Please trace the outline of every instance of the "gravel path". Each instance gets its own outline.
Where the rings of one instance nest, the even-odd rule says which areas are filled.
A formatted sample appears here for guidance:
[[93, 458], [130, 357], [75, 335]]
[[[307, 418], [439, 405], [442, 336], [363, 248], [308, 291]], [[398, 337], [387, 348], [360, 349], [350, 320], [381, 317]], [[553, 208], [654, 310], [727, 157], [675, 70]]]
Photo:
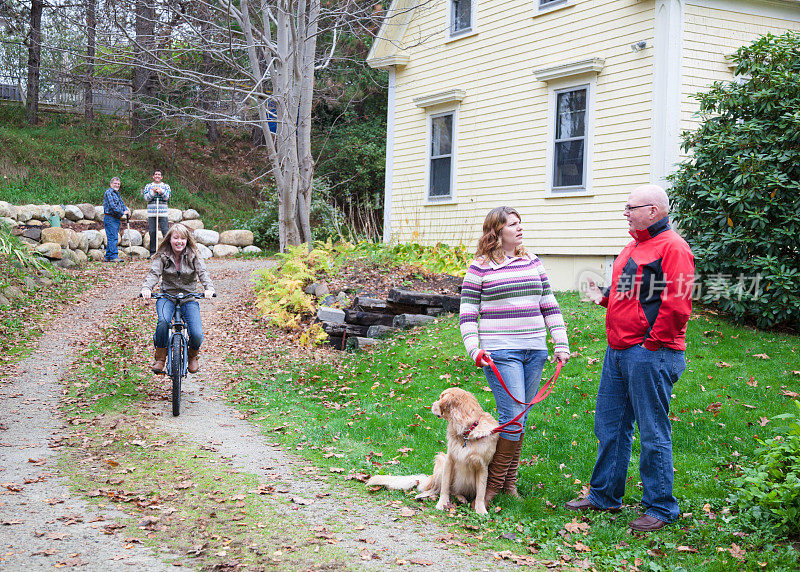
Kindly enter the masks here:
[[[117, 535], [107, 535], [102, 528], [121, 513], [110, 510], [97, 511], [79, 498], [71, 497], [63, 479], [58, 476], [57, 455], [58, 436], [64, 426], [58, 415], [59, 380], [76, 357], [73, 343], [136, 295], [145, 266], [122, 267], [118, 284], [113, 288], [97, 289], [56, 320], [41, 339], [38, 349], [18, 366], [19, 373], [0, 385], [0, 570], [26, 570], [75, 565], [92, 570], [182, 570], [163, 562], [157, 553]], [[225, 357], [209, 343], [207, 352], [202, 354], [201, 372], [187, 379], [181, 416], [159, 415], [161, 428], [204, 446], [213, 446], [237, 468], [269, 483], [282, 482], [276, 510], [295, 526], [310, 527], [324, 526], [336, 531], [338, 561], [320, 563], [334, 569], [394, 569], [398, 560], [430, 570], [494, 570], [517, 566], [507, 561], [496, 561], [491, 554], [470, 551], [438, 540], [449, 532], [420, 513], [411, 518], [401, 516], [397, 507], [377, 506], [373, 499], [339, 486], [331, 476], [310, 470], [304, 460], [284, 451], [223, 401], [208, 374]], [[265, 264], [258, 260], [227, 260], [208, 263], [219, 297], [212, 303], [201, 303], [207, 340], [225, 325], [225, 307], [248, 295], [250, 271]], [[168, 401], [148, 404], [153, 408], [169, 408]], [[291, 497], [309, 500], [311, 504], [291, 503]]]

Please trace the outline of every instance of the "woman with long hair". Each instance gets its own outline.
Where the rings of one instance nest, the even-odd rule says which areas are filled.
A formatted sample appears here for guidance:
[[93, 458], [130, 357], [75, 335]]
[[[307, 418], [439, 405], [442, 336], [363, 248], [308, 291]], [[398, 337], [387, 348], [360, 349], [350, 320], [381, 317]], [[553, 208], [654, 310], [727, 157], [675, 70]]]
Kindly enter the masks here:
[[[493, 361], [511, 393], [519, 401], [530, 402], [537, 392], [545, 362], [548, 356], [546, 337], [548, 329], [553, 339], [555, 358], [565, 364], [570, 357], [565, 324], [543, 265], [537, 256], [527, 252], [523, 244], [521, 217], [515, 209], [504, 206], [492, 209], [486, 216], [474, 261], [469, 266], [462, 285], [460, 311], [460, 328], [465, 346], [470, 356], [484, 371], [498, 408], [498, 417], [501, 424], [515, 418], [524, 408], [510, 397], [490, 368], [488, 358]], [[505, 434], [499, 438], [495, 456], [489, 467], [486, 498], [488, 504], [500, 491], [518, 498], [516, 483], [527, 412], [520, 421], [523, 432], [516, 434]]]
[[[204, 289], [205, 298], [211, 298], [214, 294], [214, 289], [204, 263], [198, 254], [195, 240], [191, 231], [183, 225], [175, 223], [166, 234], [151, 261], [151, 266], [142, 286], [141, 296], [149, 300], [154, 287], [161, 281], [160, 292], [173, 295], [195, 292], [198, 278]], [[153, 373], [163, 373], [167, 355], [167, 345], [169, 337], [169, 329], [175, 310], [175, 302], [161, 297], [156, 304], [158, 320], [154, 336], [155, 356], [152, 367]], [[189, 338], [188, 351], [188, 371], [195, 374], [199, 369], [198, 353], [203, 340], [203, 331], [198, 300], [190, 300], [182, 305], [182, 315], [186, 324]]]

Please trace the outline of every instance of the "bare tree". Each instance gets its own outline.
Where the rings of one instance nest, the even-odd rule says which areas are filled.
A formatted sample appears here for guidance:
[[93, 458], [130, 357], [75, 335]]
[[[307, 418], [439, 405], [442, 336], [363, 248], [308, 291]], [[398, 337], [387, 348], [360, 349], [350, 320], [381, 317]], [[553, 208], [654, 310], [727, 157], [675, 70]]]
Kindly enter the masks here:
[[85, 0], [86, 4], [85, 8], [86, 14], [87, 39], [86, 56], [86, 68], [84, 86], [84, 114], [86, 122], [92, 122], [94, 118], [93, 86], [93, 82], [95, 63], [96, 41], [97, 14], [96, 13], [96, 0]]
[[27, 119], [30, 124], [35, 125], [38, 121], [41, 56], [42, 26], [42, 15], [44, 4], [43, 0], [31, 0], [30, 21], [27, 42], [28, 46], [27, 85], [26, 101]]
[[138, 139], [148, 136], [152, 125], [146, 105], [153, 92], [152, 69], [150, 54], [153, 53], [155, 26], [155, 11], [152, 3], [147, 0], [135, 0], [135, 40], [133, 44], [133, 74], [132, 95], [131, 138]]
[[[158, 40], [155, 45], [145, 43], [137, 25], [136, 37], [129, 37], [141, 55], [136, 64], [156, 72], [161, 82], [169, 84], [165, 90], [169, 97], [159, 98], [159, 111], [206, 121], [217, 121], [255, 126], [261, 131], [279, 198], [280, 249], [311, 241], [310, 209], [314, 164], [311, 148], [311, 118], [316, 70], [328, 65], [334, 53], [339, 35], [344, 27], [370, 22], [381, 15], [374, 10], [374, 2], [350, 0], [329, 0], [322, 7], [321, 0], [165, 0], [157, 15], [150, 13]], [[209, 105], [210, 93], [219, 94], [219, 105]]]

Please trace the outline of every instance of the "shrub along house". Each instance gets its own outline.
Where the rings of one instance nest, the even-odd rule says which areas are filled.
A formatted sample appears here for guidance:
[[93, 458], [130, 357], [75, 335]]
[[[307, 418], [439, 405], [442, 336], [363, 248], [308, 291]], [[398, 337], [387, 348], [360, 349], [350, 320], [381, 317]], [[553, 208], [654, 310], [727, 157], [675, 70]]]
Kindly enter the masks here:
[[697, 102], [690, 96], [716, 81], [733, 79], [734, 67], [729, 55], [762, 34], [800, 30], [800, 1], [790, 0], [394, 0], [366, 62], [390, 73], [385, 200], [385, 240], [475, 245], [487, 210], [502, 204], [516, 207], [522, 215], [527, 247], [542, 257], [557, 289], [573, 289], [585, 270], [606, 274], [614, 257], [630, 239], [621, 208], [633, 187], [649, 182], [663, 183], [681, 157], [680, 132], [694, 127]]

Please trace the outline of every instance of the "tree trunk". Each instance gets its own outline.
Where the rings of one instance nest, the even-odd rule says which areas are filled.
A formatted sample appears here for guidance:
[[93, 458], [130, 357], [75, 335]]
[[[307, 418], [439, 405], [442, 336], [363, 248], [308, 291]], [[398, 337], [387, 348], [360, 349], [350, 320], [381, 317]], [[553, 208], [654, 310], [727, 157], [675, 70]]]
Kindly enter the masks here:
[[38, 123], [38, 113], [40, 78], [41, 52], [41, 24], [43, 8], [43, 0], [32, 0], [31, 7], [28, 52], [27, 92], [26, 97], [27, 119], [30, 125], [34, 125]]
[[131, 121], [131, 138], [135, 139], [148, 138], [152, 123], [145, 108], [145, 102], [152, 94], [152, 83], [151, 78], [152, 72], [150, 68], [148, 51], [153, 49], [154, 37], [154, 10], [147, 0], [136, 0], [135, 30], [136, 40], [133, 48], [134, 52], [134, 61], [132, 95], [133, 105]]
[[84, 84], [84, 98], [85, 118], [86, 122], [90, 123], [94, 121], [93, 98], [93, 81], [95, 66], [96, 42], [96, 0], [86, 0], [87, 49], [86, 66], [86, 74]]

